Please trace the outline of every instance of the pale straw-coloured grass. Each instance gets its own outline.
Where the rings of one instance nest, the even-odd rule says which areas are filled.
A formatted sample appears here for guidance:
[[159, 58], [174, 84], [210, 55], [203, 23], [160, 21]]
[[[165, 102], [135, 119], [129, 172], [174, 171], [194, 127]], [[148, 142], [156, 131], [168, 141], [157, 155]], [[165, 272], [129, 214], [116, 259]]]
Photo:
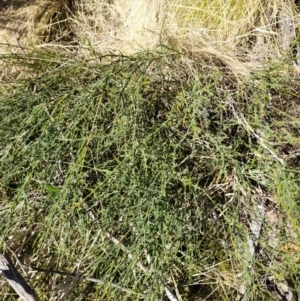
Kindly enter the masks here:
[[[183, 53], [184, 57], [196, 61], [200, 59], [207, 58], [220, 62], [231, 69], [237, 75], [249, 74], [249, 70], [260, 68], [267, 60], [278, 58], [289, 50], [289, 44], [296, 35], [299, 16], [293, 1], [276, 0], [271, 2], [267, 2], [259, 0], [241, 1], [230, 0], [226, 1], [218, 0], [209, 1], [173, 0], [79, 0], [74, 2], [71, 7], [70, 1], [50, 1], [45, 0], [37, 2], [33, 1], [25, 4], [16, 9], [8, 8], [1, 13], [10, 19], [0, 31], [0, 53], [11, 51], [5, 45], [15, 45], [19, 51], [26, 47], [37, 46], [44, 48], [57, 48], [57, 44], [61, 45], [66, 36], [72, 33], [72, 39], [81, 48], [78, 54], [88, 58], [96, 52], [102, 54], [109, 53], [130, 55], [141, 51], [154, 49], [161, 45], [166, 45]], [[66, 16], [69, 24], [62, 29], [61, 24]], [[289, 33], [285, 30], [289, 26]]]
[[81, 0], [77, 5], [77, 11], [73, 18], [73, 29], [76, 34], [80, 45], [91, 46], [100, 53], [107, 52], [130, 54], [147, 49], [152, 49], [161, 44], [167, 45], [194, 57], [208, 56], [218, 59], [237, 73], [243, 73], [250, 68], [258, 67], [268, 60], [274, 58], [278, 58], [286, 49], [284, 41], [286, 35], [281, 31], [284, 20], [288, 19], [293, 26], [291, 30], [295, 31], [296, 25], [295, 19], [296, 15], [293, 1], [286, 1], [280, 0], [269, 2], [264, 2], [260, 0], [242, 1], [223, 1], [219, 0], [209, 1], [166, 0], [140, 1], [131, 0], [97, 1]]

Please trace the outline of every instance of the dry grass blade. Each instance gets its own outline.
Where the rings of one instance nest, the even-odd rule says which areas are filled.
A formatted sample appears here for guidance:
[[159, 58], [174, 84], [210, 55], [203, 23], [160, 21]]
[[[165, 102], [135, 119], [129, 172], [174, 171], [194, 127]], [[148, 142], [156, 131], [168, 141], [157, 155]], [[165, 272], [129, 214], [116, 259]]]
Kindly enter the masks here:
[[[120, 247], [123, 251], [127, 253], [129, 258], [131, 259], [135, 258], [134, 257], [128, 250], [118, 239], [113, 236], [108, 232], [107, 233], [106, 231], [105, 236], [109, 239], [114, 243]], [[165, 291], [166, 295], [170, 301], [178, 301], [177, 297], [173, 294], [167, 286], [160, 280], [160, 283], [162, 283]], [[140, 262], [138, 262], [137, 265], [144, 273], [148, 272], [148, 269]]]
[[277, 156], [275, 152], [270, 148], [264, 140], [261, 134], [254, 130], [250, 125], [245, 118], [242, 113], [238, 112], [238, 111], [234, 106], [230, 100], [229, 99], [228, 104], [231, 108], [238, 122], [245, 127], [246, 130], [254, 136], [255, 136], [263, 148], [269, 152], [274, 158], [284, 166], [285, 165], [284, 160], [283, 160]]
[[64, 284], [61, 286], [65, 287], [65, 291], [61, 295], [59, 300], [64, 300], [74, 291], [75, 287], [79, 282], [81, 280], [83, 280], [101, 285], [107, 285], [113, 288], [115, 288], [121, 291], [133, 295], [137, 293], [132, 290], [113, 283], [108, 283], [102, 280], [86, 276], [82, 273], [66, 272], [45, 269], [33, 267], [31, 266], [30, 268], [35, 271], [46, 273], [55, 274], [66, 276], [73, 278], [69, 283], [65, 285]]
[[[116, 284], [111, 283], [107, 285], [111, 286], [110, 287], [119, 289], [120, 291], [130, 294], [136, 294], [135, 292], [131, 290], [120, 286]], [[87, 277], [83, 278], [87, 281], [93, 282], [101, 285], [106, 284], [104, 281], [97, 279], [89, 277]]]

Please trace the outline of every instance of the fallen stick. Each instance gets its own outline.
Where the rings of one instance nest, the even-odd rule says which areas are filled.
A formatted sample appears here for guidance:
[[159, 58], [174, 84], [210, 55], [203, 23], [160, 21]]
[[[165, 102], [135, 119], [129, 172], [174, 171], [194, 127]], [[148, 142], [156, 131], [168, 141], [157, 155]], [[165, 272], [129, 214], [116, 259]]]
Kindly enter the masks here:
[[3, 253], [5, 254], [0, 254], [0, 271], [4, 277], [5, 277], [9, 284], [15, 291], [23, 301], [39, 301], [39, 299], [35, 291], [29, 286], [21, 275], [17, 270], [7, 253]]

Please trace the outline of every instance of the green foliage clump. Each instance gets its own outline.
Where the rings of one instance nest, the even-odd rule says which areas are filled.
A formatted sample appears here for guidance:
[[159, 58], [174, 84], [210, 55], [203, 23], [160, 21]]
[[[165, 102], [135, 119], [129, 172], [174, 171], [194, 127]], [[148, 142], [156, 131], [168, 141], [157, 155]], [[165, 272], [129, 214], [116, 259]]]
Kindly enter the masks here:
[[[29, 75], [18, 85], [3, 90], [0, 105], [0, 184], [3, 204], [9, 208], [1, 216], [1, 241], [20, 253], [22, 261], [34, 256], [36, 267], [70, 271], [79, 263], [79, 271], [94, 278], [101, 279], [105, 284], [99, 287], [83, 281], [75, 289], [71, 300], [80, 300], [84, 294], [92, 300], [137, 300], [142, 297], [148, 300], [160, 300], [163, 294], [161, 281], [170, 285], [185, 300], [197, 300], [209, 296], [216, 299], [232, 300], [245, 285], [249, 300], [272, 300], [267, 285], [259, 280], [270, 273], [281, 274], [292, 264], [287, 259], [279, 264], [280, 246], [291, 235], [298, 241], [298, 214], [299, 184], [295, 151], [299, 145], [297, 113], [297, 98], [300, 88], [295, 76], [282, 77], [276, 67], [254, 75], [242, 84], [238, 83], [228, 69], [201, 62], [195, 75], [177, 52], [166, 49], [156, 52], [139, 54], [131, 57], [121, 56], [108, 56], [86, 62], [61, 58], [35, 59], [32, 65], [28, 64]], [[259, 204], [280, 213], [278, 244], [275, 249], [270, 247], [267, 226], [260, 237], [263, 257], [252, 258], [248, 253], [246, 239], [251, 218]], [[117, 238], [132, 255], [130, 260], [122, 247], [107, 238], [107, 232]], [[130, 295], [110, 286], [112, 282], [137, 293]], [[50, 294], [40, 277], [39, 294]], [[50, 287], [62, 279], [54, 276], [47, 279]], [[147, 273], [137, 268], [138, 261], [149, 267]], [[299, 271], [294, 267], [293, 275], [289, 275], [289, 281], [294, 282]], [[292, 231], [283, 226], [291, 223]], [[272, 259], [266, 264], [264, 255]]]

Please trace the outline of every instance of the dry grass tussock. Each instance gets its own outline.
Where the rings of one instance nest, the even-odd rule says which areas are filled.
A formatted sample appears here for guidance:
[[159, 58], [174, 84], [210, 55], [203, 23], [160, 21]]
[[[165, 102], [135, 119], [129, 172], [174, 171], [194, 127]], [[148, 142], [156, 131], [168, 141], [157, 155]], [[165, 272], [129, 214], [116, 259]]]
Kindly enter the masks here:
[[219, 61], [237, 74], [246, 74], [250, 68], [259, 67], [269, 59], [277, 58], [288, 50], [292, 41], [296, 36], [296, 32], [299, 25], [299, 12], [294, 1], [275, 0], [271, 2], [258, 0], [229, 1], [216, 0], [212, 1], [168, 0], [82, 0], [76, 1], [66, 0], [44, 1], [19, 1], [18, 7], [10, 6], [2, 8], [2, 28], [0, 32], [1, 53], [8, 51], [4, 44], [25, 48], [32, 46], [51, 48], [75, 43], [80, 46], [81, 54], [85, 57], [90, 56], [91, 48], [98, 53], [114, 53], [131, 54], [145, 50], [153, 49], [161, 44], [167, 45], [184, 53], [194, 60], [205, 57]]
[[[0, 43], [1, 41], [0, 53], [4, 53], [11, 50], [12, 46], [26, 49], [30, 47], [39, 45], [43, 42], [49, 42], [49, 38], [48, 35], [53, 34], [53, 28], [57, 30], [59, 29], [59, 24], [63, 22], [67, 16], [66, 12], [72, 7], [70, 0], [58, 0], [54, 1], [46, 0], [40, 1], [30, 0], [6, 2], [0, 4]], [[59, 33], [61, 37], [66, 33], [62, 31]]]

